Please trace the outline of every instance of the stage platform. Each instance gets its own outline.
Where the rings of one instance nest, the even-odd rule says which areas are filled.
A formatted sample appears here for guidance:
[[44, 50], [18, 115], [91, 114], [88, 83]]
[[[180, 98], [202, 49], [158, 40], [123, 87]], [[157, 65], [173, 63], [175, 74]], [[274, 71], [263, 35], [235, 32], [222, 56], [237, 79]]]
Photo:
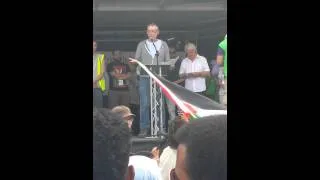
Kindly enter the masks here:
[[151, 152], [152, 148], [159, 145], [159, 144], [164, 140], [158, 137], [143, 137], [145, 138], [137, 137], [133, 136], [131, 140], [132, 142], [132, 153], [135, 153], [143, 151], [147, 151]]

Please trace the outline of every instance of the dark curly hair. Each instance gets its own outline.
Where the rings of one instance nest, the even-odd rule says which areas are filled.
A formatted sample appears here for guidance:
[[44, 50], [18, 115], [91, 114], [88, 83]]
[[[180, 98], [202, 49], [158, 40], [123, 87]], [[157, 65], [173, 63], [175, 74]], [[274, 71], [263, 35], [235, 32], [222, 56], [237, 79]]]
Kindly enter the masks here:
[[187, 123], [183, 120], [182, 120], [178, 117], [177, 116], [174, 120], [169, 122], [168, 135], [168, 146], [169, 146], [174, 149], [177, 149], [178, 145], [178, 143], [175, 138], [175, 135], [178, 129], [185, 124]]
[[190, 180], [227, 180], [227, 115], [221, 115], [217, 116], [212, 116], [198, 119], [193, 121], [187, 125], [179, 129], [176, 134], [176, 138], [179, 144], [184, 144], [186, 147], [186, 151], [185, 162], [186, 170], [189, 176]]
[[93, 180], [121, 180], [125, 178], [125, 174], [127, 169], [129, 158], [129, 154], [131, 146], [129, 129], [125, 121], [118, 115], [106, 109], [98, 109], [94, 108], [93, 111]]

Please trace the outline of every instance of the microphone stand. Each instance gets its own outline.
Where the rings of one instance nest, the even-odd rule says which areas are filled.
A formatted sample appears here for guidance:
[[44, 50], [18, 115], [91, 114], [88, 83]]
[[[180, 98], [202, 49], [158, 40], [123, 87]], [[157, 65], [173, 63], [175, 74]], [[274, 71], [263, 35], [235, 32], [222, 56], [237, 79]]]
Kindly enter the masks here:
[[159, 52], [156, 47], [154, 43], [154, 40], [152, 40], [152, 43], [156, 51], [156, 55], [155, 53], [157, 64], [157, 73], [161, 78], [161, 71], [160, 70], [158, 58], [159, 58]]
[[[157, 109], [156, 111], [158, 115], [159, 119], [160, 129], [159, 127], [160, 133], [163, 133], [162, 116], [162, 96], [161, 91], [162, 90], [158, 89], [156, 91], [156, 102], [158, 105], [160, 109]], [[156, 67], [158, 76], [162, 77], [161, 67], [159, 65], [159, 52], [156, 47], [154, 43], [154, 40], [152, 40], [152, 43], [156, 51], [155, 57], [156, 55], [157, 66], [156, 64], [157, 68]]]

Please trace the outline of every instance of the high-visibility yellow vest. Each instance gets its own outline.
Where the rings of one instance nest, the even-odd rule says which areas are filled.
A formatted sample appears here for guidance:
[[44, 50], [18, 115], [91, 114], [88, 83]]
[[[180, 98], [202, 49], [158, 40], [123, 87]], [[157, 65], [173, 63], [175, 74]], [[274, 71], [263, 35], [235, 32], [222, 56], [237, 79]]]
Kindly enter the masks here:
[[[101, 74], [101, 66], [104, 66], [104, 54], [99, 54], [97, 58], [98, 58], [97, 63], [97, 76]], [[105, 80], [103, 75], [102, 78], [102, 79], [98, 81], [98, 84], [102, 91], [104, 92], [106, 89], [106, 85]]]

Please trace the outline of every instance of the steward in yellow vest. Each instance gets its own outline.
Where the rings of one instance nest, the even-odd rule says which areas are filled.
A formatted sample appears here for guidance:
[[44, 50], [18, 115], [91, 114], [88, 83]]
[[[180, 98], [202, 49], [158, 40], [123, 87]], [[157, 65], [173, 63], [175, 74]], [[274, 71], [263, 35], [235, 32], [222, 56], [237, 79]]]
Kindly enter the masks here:
[[95, 76], [93, 81], [95, 88], [100, 88], [103, 93], [106, 89], [106, 84], [104, 76], [105, 69], [104, 60], [104, 55], [102, 54], [97, 54], [93, 57], [97, 59], [92, 61], [97, 64], [93, 66], [96, 66], [96, 70], [94, 67], [95, 74], [93, 75]]
[[96, 53], [96, 51], [97, 45], [95, 41], [93, 41], [93, 107], [102, 108], [103, 106], [103, 94], [102, 94], [106, 89], [106, 84], [104, 76], [105, 71], [104, 56], [105, 55]]

